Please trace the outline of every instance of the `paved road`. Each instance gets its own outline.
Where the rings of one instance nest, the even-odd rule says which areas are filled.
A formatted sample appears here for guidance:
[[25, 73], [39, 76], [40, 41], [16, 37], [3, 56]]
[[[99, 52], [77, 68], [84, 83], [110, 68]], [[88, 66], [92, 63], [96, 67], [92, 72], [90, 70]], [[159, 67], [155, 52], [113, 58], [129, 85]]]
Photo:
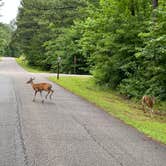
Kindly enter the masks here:
[[[0, 62], [0, 117], [0, 166], [166, 166], [166, 147], [150, 140], [140, 133], [116, 119], [108, 115], [99, 109], [54, 84], [55, 93], [52, 101], [47, 101], [42, 105], [39, 95], [36, 102], [32, 102], [32, 98], [33, 92], [30, 85], [25, 84], [29, 77], [34, 76], [34, 74], [28, 73], [18, 66], [13, 58], [4, 58], [2, 62]], [[37, 81], [48, 81], [44, 77], [45, 75], [35, 74]]]

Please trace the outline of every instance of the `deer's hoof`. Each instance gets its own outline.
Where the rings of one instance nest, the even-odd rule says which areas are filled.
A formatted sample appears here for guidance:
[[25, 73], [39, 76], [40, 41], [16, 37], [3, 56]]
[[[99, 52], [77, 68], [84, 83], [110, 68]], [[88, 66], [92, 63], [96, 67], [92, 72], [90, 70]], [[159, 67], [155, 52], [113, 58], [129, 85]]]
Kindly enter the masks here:
[[44, 100], [42, 100], [42, 105], [44, 102]]

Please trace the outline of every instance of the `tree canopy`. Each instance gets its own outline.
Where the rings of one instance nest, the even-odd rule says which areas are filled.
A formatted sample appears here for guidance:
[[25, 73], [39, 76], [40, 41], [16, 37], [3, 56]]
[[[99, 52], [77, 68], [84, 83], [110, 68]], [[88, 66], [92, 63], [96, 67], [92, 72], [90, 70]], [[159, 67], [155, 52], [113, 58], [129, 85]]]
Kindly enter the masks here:
[[61, 72], [65, 73], [92, 74], [98, 84], [104, 85], [116, 89], [122, 94], [128, 97], [140, 97], [145, 94], [153, 95], [165, 101], [166, 97], [166, 36], [165, 32], [166, 26], [166, 4], [164, 0], [89, 0], [22, 0], [16, 22], [17, 28], [12, 37], [11, 47], [19, 49], [19, 54], [24, 54], [30, 65], [39, 66], [48, 70], [56, 71], [57, 65], [57, 57], [60, 56], [62, 60], [61, 65]]
[[[0, 56], [5, 56], [9, 54], [10, 54], [10, 45], [9, 47], [10, 43], [11, 37], [12, 36], [12, 32], [13, 30], [11, 25], [3, 24], [5, 23], [0, 23]], [[0, 9], [3, 5], [5, 3], [1, 1], [3, 0], [0, 0]], [[1, 14], [0, 12], [0, 16], [1, 18]]]

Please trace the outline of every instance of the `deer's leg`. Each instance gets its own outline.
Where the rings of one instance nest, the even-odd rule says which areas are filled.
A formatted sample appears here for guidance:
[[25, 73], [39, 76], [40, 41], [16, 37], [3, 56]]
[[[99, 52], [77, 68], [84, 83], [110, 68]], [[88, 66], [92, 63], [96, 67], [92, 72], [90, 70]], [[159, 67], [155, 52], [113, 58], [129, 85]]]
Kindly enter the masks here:
[[142, 103], [142, 108], [144, 113], [146, 113], [146, 111], [144, 103]]
[[38, 91], [35, 91], [34, 96], [32, 101], [35, 101], [36, 95]]
[[42, 91], [40, 91], [40, 95], [42, 100], [42, 103], [44, 103], [44, 100], [42, 95]]
[[153, 109], [151, 107], [150, 112], [151, 117], [153, 117]]
[[55, 92], [51, 89], [50, 99], [51, 101], [52, 95], [52, 94]]

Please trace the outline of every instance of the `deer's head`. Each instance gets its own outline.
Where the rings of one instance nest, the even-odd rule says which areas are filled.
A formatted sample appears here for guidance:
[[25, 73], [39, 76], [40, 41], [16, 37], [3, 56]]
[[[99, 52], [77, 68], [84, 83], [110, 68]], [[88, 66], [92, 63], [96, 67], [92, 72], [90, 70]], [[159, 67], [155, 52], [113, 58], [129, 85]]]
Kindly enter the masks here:
[[30, 84], [31, 84], [35, 78], [31, 78], [25, 83]]

